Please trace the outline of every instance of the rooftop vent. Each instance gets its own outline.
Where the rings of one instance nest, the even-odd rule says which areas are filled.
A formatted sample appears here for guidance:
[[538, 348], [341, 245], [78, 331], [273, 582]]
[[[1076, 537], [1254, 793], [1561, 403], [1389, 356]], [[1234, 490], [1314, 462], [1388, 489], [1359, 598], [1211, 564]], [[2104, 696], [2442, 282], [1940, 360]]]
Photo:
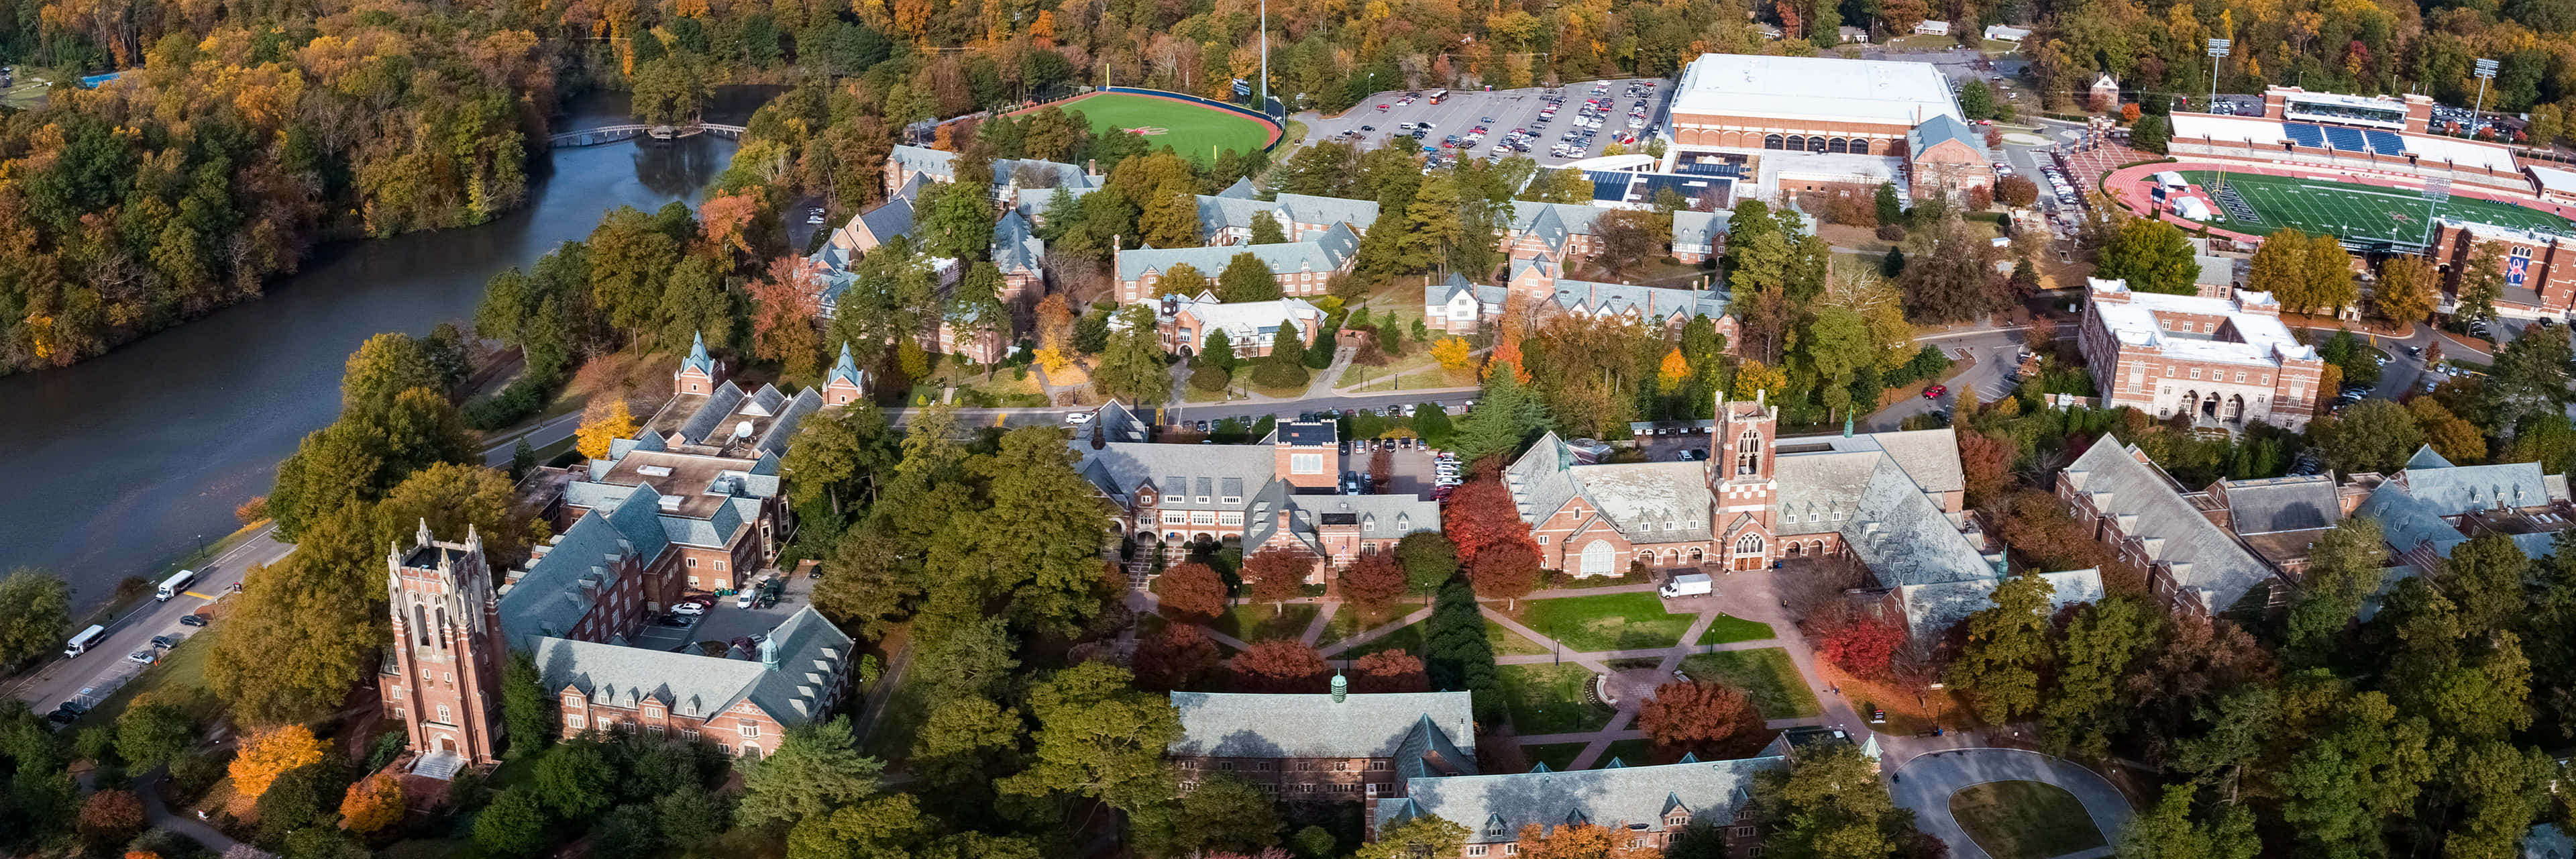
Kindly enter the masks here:
[[653, 465], [644, 465], [637, 468], [638, 473], [645, 476], [656, 477], [666, 477], [672, 475], [674, 470], [667, 466]]

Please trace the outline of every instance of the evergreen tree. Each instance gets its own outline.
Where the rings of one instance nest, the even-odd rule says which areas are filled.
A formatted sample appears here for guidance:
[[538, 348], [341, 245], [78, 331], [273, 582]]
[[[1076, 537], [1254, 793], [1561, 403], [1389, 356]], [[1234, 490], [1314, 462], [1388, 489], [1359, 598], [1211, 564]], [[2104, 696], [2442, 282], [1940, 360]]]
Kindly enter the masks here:
[[2026, 572], [2003, 583], [1990, 594], [1992, 605], [1967, 617], [1967, 640], [1957, 660], [1949, 667], [1949, 681], [1968, 695], [1982, 720], [1997, 724], [2013, 721], [2039, 708], [2039, 673], [2054, 657], [2049, 639], [2050, 597], [2055, 587], [2035, 572]]

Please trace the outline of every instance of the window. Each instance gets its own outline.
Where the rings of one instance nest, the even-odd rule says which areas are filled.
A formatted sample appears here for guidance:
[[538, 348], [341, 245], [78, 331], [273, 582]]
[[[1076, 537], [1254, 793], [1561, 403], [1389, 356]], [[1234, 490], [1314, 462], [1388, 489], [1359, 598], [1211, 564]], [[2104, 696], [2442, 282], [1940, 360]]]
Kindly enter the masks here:
[[717, 747], [720, 753], [727, 754], [732, 754], [732, 747], [728, 744], [718, 742]]
[[1740, 475], [1752, 475], [1758, 473], [1761, 438], [1757, 430], [1747, 429], [1739, 436], [1737, 444], [1737, 466], [1736, 473]]
[[1519, 855], [1519, 845], [1515, 843], [1504, 844], [1505, 855]]
[[720, 572], [725, 571], [727, 566], [726, 561], [722, 560], [716, 560], [714, 563], [714, 569]]
[[1371, 760], [1367, 762], [1366, 769], [1369, 771], [1386, 771], [1391, 769], [1391, 762], [1386, 760]]
[[1315, 771], [1318, 767], [1318, 762], [1310, 760], [1298, 762], [1298, 771]]
[[2176, 375], [2176, 368], [2168, 364], [2165, 368], [2165, 376], [2168, 378], [2174, 378]]
[[682, 737], [684, 741], [694, 743], [700, 740], [701, 736], [700, 732], [694, 728], [687, 728], [682, 731]]
[[665, 727], [659, 724], [647, 725], [647, 731], [649, 736], [657, 740], [662, 739], [665, 733]]
[[1536, 535], [1536, 543], [1543, 546], [1549, 544], [1549, 536], [1542, 534], [1540, 535]]
[[688, 584], [691, 588], [698, 588], [701, 584], [700, 577], [692, 575], [687, 578]]
[[1190, 514], [1190, 524], [1197, 525], [1211, 525], [1216, 524], [1216, 514], [1212, 511], [1195, 511]]
[[739, 732], [742, 737], [747, 738], [757, 738], [761, 736], [761, 726], [757, 723], [746, 722], [739, 725]]
[[1596, 539], [1585, 546], [1581, 553], [1580, 575], [1604, 575], [1612, 573], [1615, 560], [1615, 550], [1607, 540]]
[[742, 747], [742, 754], [747, 757], [752, 756], [756, 756], [760, 753], [760, 749], [756, 744], [750, 743], [745, 743]]
[[452, 723], [450, 706], [441, 704], [437, 706], [438, 721], [442, 723]]
[[689, 568], [696, 568], [698, 565], [699, 558], [691, 557], [686, 559], [686, 566]]
[[1161, 517], [1163, 524], [1171, 525], [1186, 524], [1188, 520], [1188, 513], [1180, 511], [1165, 510]]
[[1240, 526], [1244, 524], [1245, 518], [1242, 512], [1228, 512], [1218, 514], [1218, 525]]
[[1295, 474], [1319, 474], [1323, 472], [1323, 456], [1319, 453], [1291, 453], [1290, 458], [1290, 473]]
[[1349, 771], [1349, 762], [1345, 760], [1332, 762], [1331, 769], [1337, 772], [1345, 772]]
[[2189, 373], [2190, 378], [2197, 380], [2201, 378], [2202, 373], [2200, 368], [2192, 368]]
[[2247, 380], [2247, 374], [2243, 371], [2238, 371], [2235, 375], [2235, 382], [2240, 383], [2245, 383]]
[[565, 720], [566, 728], [574, 730], [580, 730], [585, 728], [587, 724], [585, 717], [578, 715], [566, 715]]
[[1752, 837], [1755, 833], [1757, 827], [1749, 826], [1739, 826], [1734, 828], [1733, 834], [1738, 837]]
[[1488, 845], [1478, 844], [1474, 845], [1468, 845], [1465, 850], [1465, 855], [1470, 856], [1485, 856], [1488, 852]]
[[1235, 770], [1235, 762], [1231, 761], [1224, 761], [1219, 763], [1219, 770], [1230, 772]]

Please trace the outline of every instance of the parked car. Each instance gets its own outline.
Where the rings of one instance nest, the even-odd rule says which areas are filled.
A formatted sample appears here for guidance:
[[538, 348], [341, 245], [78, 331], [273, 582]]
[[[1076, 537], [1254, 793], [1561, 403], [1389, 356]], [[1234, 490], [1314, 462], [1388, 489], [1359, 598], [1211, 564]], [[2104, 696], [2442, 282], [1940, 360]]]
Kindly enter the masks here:
[[751, 607], [757, 595], [751, 591], [743, 591], [737, 595], [735, 603], [736, 607], [740, 609], [747, 609]]
[[1708, 458], [1705, 450], [1695, 448], [1681, 450], [1676, 457], [1677, 461], [1700, 461]]
[[696, 602], [682, 602], [674, 605], [671, 612], [675, 615], [686, 616], [696, 616], [703, 615], [707, 610], [707, 606]]
[[165, 635], [163, 636], [155, 636], [150, 640], [150, 644], [156, 648], [168, 648], [175, 647], [179, 640]]
[[181, 617], [179, 622], [184, 626], [201, 627], [208, 625], [209, 621], [206, 616], [192, 613]]
[[146, 650], [131, 652], [128, 658], [131, 662], [148, 665], [155, 661], [155, 655], [152, 651]]
[[1945, 385], [1935, 385], [1925, 390], [1923, 396], [1927, 399], [1934, 399], [1949, 393]]
[[1065, 414], [1065, 423], [1078, 425], [1088, 423], [1093, 417], [1093, 413], [1078, 411]]

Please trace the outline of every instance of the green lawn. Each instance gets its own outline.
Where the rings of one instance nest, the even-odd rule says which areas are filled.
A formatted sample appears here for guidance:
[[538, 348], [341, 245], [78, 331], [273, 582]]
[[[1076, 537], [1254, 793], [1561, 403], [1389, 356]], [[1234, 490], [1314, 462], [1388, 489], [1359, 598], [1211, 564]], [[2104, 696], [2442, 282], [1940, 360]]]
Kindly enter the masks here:
[[1707, 645], [1764, 640], [1778, 637], [1769, 624], [1720, 614], [1694, 644]]
[[1212, 163], [1215, 152], [1229, 149], [1245, 153], [1260, 150], [1268, 140], [1270, 129], [1249, 116], [1176, 100], [1124, 93], [1102, 93], [1063, 104], [1061, 109], [1083, 113], [1097, 135], [1115, 129], [1141, 129], [1148, 142], [1158, 148], [1169, 144], [1174, 150], [1203, 164]]
[[[2259, 235], [2288, 226], [2312, 234], [2327, 233], [2349, 241], [2415, 243], [2423, 240], [2430, 202], [2417, 191], [2347, 183], [2230, 172], [2224, 179], [2259, 217], [2259, 223], [2237, 220], [2224, 216], [2212, 225], [2233, 231]], [[2549, 212], [2478, 198], [2454, 196], [2440, 205], [2440, 216], [2546, 233], [2576, 236], [2576, 224]], [[2214, 171], [2181, 171], [2185, 180], [2216, 194], [2209, 186], [2220, 178]]]
[[1364, 612], [1347, 603], [1342, 605], [1327, 621], [1317, 643], [1319, 647], [1328, 646], [1363, 632], [1395, 621], [1405, 614], [1423, 607], [1417, 602], [1405, 602], [1401, 601], [1378, 612]]
[[[207, 656], [215, 647], [203, 628], [193, 628], [195, 634], [164, 654], [159, 663], [146, 668], [131, 682], [109, 695], [71, 725], [72, 729], [111, 725], [117, 716], [144, 694], [155, 694], [175, 700], [202, 722], [211, 722], [221, 715], [221, 704], [212, 697], [205, 675]], [[101, 652], [90, 653], [91, 658], [124, 660], [125, 654]], [[60, 702], [34, 702], [39, 711], [48, 710]]]
[[2061, 788], [2035, 781], [2003, 781], [1975, 785], [1956, 792], [1950, 799], [1951, 811], [1965, 832], [1995, 859], [2042, 859], [2105, 846], [2106, 842], [2077, 799]]
[[1290, 603], [1281, 608], [1268, 603], [1245, 603], [1234, 607], [1208, 625], [1212, 629], [1250, 644], [1265, 640], [1298, 638], [1311, 623], [1319, 610], [1317, 605], [1306, 603]]
[[[1408, 625], [1350, 650], [1344, 656], [1352, 658], [1386, 650], [1400, 648], [1416, 656], [1423, 655], [1427, 621]], [[1510, 632], [1488, 619], [1484, 625], [1489, 646], [1495, 656], [1520, 655], [1546, 655], [1550, 649]], [[1330, 639], [1328, 622], [1327, 644]]]
[[1677, 644], [1693, 618], [1689, 615], [1665, 613], [1660, 598], [1652, 592], [1636, 592], [1528, 601], [1522, 611], [1522, 622], [1533, 630], [1557, 640], [1571, 650], [1586, 652], [1667, 647]]
[[1780, 647], [1753, 650], [1727, 651], [1687, 656], [1680, 670], [1693, 680], [1718, 682], [1741, 690], [1757, 704], [1766, 719], [1814, 716], [1822, 714], [1822, 709], [1786, 651]]
[[1584, 687], [1594, 674], [1589, 669], [1576, 665], [1541, 665], [1501, 665], [1497, 670], [1499, 682], [1496, 692], [1509, 712], [1517, 733], [1524, 736], [1543, 734], [1595, 730], [1606, 724], [1614, 712], [1611, 708], [1585, 702]]

